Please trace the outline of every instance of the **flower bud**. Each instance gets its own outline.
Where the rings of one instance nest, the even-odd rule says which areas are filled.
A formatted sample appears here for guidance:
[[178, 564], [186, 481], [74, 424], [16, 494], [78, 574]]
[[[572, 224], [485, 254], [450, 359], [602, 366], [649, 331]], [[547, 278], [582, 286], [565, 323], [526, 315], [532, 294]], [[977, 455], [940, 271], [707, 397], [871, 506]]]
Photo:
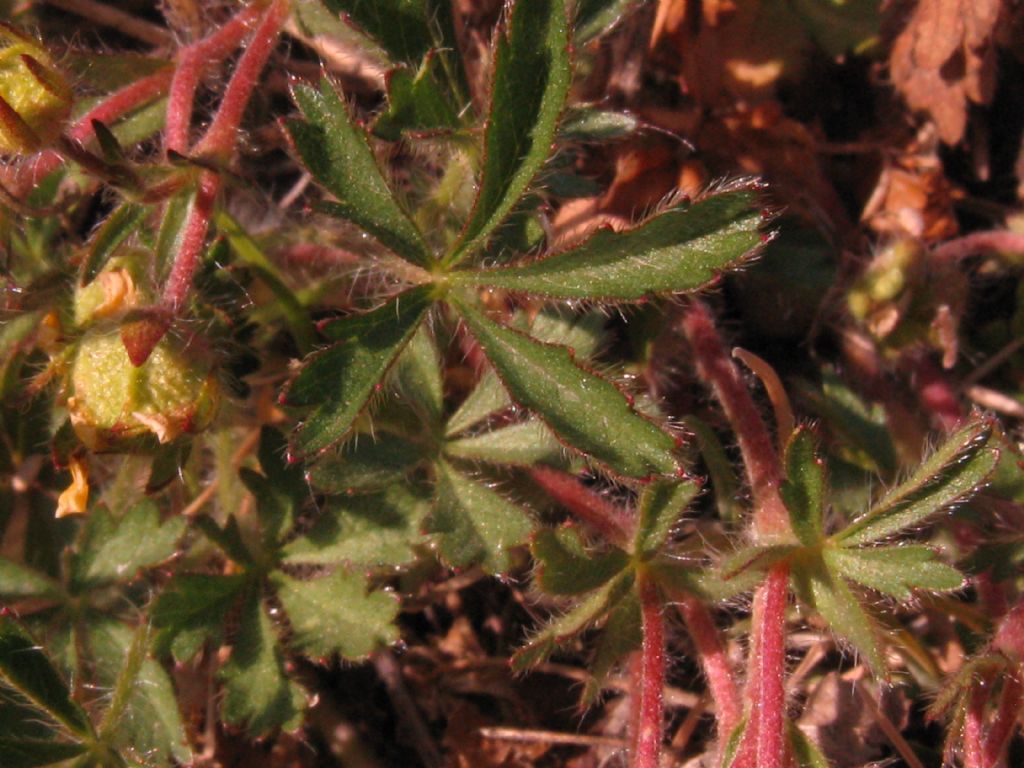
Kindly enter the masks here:
[[133, 309], [150, 303], [155, 298], [147, 288], [151, 282], [147, 277], [147, 269], [150, 261], [148, 252], [137, 249], [130, 249], [110, 259], [103, 270], [89, 284], [76, 288], [73, 308], [75, 325], [79, 328], [84, 328], [96, 321], [116, 319]]
[[14, 154], [35, 152], [53, 143], [59, 135], [70, 113], [72, 104], [72, 91], [62, 74], [56, 69], [50, 56], [38, 41], [9, 25], [0, 22], [0, 154]]
[[132, 364], [117, 329], [97, 327], [86, 332], [79, 345], [71, 370], [71, 395], [68, 400], [71, 423], [78, 437], [91, 451], [122, 450], [150, 442], [168, 443], [182, 434], [199, 432], [209, 425], [216, 412], [220, 397], [220, 388], [200, 342], [187, 344], [170, 335], [164, 337], [144, 364], [137, 367]]

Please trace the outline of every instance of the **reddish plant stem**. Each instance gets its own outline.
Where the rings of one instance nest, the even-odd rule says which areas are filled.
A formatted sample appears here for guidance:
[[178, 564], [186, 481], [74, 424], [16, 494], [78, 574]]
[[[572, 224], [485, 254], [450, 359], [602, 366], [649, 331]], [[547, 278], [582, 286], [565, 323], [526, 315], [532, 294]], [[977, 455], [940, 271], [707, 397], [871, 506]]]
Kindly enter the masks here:
[[943, 373], [924, 352], [905, 355], [902, 362], [903, 368], [910, 373], [922, 408], [931, 415], [937, 426], [948, 432], [956, 428], [965, 417], [958, 393]]
[[290, 0], [274, 0], [264, 14], [236, 66], [212, 123], [195, 149], [199, 155], [215, 155], [226, 163], [233, 153], [242, 119], [249, 100], [259, 81], [260, 74], [275, 46], [282, 27], [288, 16], [290, 8]]
[[739, 723], [742, 716], [742, 708], [734, 676], [718, 630], [706, 605], [696, 597], [686, 594], [677, 596], [677, 605], [698, 653], [711, 696], [715, 704], [720, 742], [724, 742]]
[[990, 231], [976, 232], [944, 243], [932, 250], [932, 261], [937, 262], [955, 262], [972, 255], [980, 253], [991, 252], [1024, 253], [1024, 234], [1015, 232], [994, 230]]
[[769, 432], [737, 368], [727, 353], [710, 311], [703, 303], [693, 300], [684, 311], [682, 325], [696, 360], [698, 374], [712, 388], [737, 436], [755, 503], [754, 526], [758, 534], [772, 536], [788, 531], [788, 517], [778, 492], [781, 469]]
[[655, 582], [643, 573], [638, 574], [638, 587], [641, 604], [643, 638], [641, 651], [639, 684], [639, 702], [635, 732], [633, 756], [633, 768], [658, 768], [661, 754], [663, 723], [663, 698], [665, 671], [665, 647], [663, 610], [663, 602]]
[[545, 467], [538, 467], [531, 470], [531, 475], [535, 482], [551, 496], [564, 506], [577, 518], [591, 527], [607, 541], [621, 548], [627, 548], [632, 527], [632, 519], [628, 512], [586, 487], [576, 478], [566, 473]]
[[999, 764], [1006, 751], [1017, 724], [1018, 718], [1024, 705], [1024, 686], [1020, 678], [1021, 671], [1019, 668], [1004, 678], [998, 709], [984, 740], [984, 757], [986, 766], [994, 767]]
[[982, 690], [975, 688], [970, 694], [963, 727], [963, 756], [964, 768], [986, 768], [983, 742], [984, 732], [984, 705], [987, 697]]
[[183, 306], [191, 287], [192, 280], [199, 263], [220, 185], [220, 177], [212, 171], [203, 170], [199, 173], [196, 197], [189, 213], [180, 248], [176, 256], [162, 296], [164, 306], [173, 313], [177, 313]]
[[208, 67], [224, 59], [237, 48], [260, 12], [259, 6], [252, 4], [241, 10], [220, 28], [207, 37], [180, 50], [170, 90], [164, 139], [164, 150], [185, 154], [188, 148], [188, 138], [195, 92], [202, 76]]

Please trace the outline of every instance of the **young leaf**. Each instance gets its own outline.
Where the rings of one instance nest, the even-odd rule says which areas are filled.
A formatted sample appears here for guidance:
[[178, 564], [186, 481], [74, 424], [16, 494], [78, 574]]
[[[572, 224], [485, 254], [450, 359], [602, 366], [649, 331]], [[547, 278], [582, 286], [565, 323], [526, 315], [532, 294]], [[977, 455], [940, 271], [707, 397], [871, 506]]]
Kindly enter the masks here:
[[118, 247], [139, 227], [150, 209], [140, 204], [128, 202], [122, 204], [107, 217], [90, 241], [87, 253], [81, 269], [81, 285], [87, 285], [93, 280]]
[[699, 486], [693, 479], [680, 482], [659, 482], [646, 487], [639, 501], [637, 527], [634, 543], [634, 554], [644, 560], [650, 560], [664, 547], [672, 528], [679, 520], [683, 512], [699, 491]]
[[11, 617], [0, 613], [0, 683], [12, 689], [34, 707], [62, 725], [72, 734], [90, 742], [94, 737], [93, 727], [86, 714], [79, 704], [72, 699], [68, 687], [35, 640]]
[[655, 216], [636, 228], [620, 233], [601, 230], [577, 247], [524, 264], [498, 268], [454, 272], [451, 277], [456, 283], [501, 288], [549, 297], [619, 301], [636, 301], [654, 294], [690, 291], [705, 285], [721, 271], [736, 265], [761, 244], [760, 227], [762, 223], [756, 192], [747, 188], [710, 196], [694, 204], [677, 206]]
[[554, 595], [578, 595], [598, 588], [622, 571], [629, 564], [629, 556], [622, 550], [613, 548], [609, 551], [598, 554], [587, 551], [578, 532], [573, 528], [562, 528], [554, 530], [544, 528], [535, 534], [530, 550], [538, 564], [537, 583], [544, 592]]
[[157, 598], [152, 613], [152, 621], [156, 632], [154, 646], [160, 654], [170, 653], [179, 662], [189, 661], [207, 640], [219, 644], [224, 628], [224, 617], [230, 613], [246, 586], [247, 576], [243, 574], [219, 575], [180, 574], [175, 577]]
[[429, 509], [429, 500], [410, 489], [407, 484], [395, 482], [379, 493], [338, 497], [329, 501], [327, 507], [308, 532], [287, 544], [281, 551], [286, 562], [328, 565], [345, 564], [355, 566], [403, 565], [415, 559], [414, 547], [419, 538], [424, 519]]
[[434, 508], [429, 520], [428, 532], [440, 534], [439, 549], [445, 560], [453, 566], [464, 567], [478, 563], [490, 572], [503, 572], [509, 568], [507, 548], [523, 543], [531, 530], [530, 519], [523, 510], [486, 486], [466, 477], [442, 460], [436, 463], [437, 481], [437, 496]]
[[159, 511], [155, 503], [144, 499], [131, 507], [119, 519], [104, 505], [99, 505], [91, 511], [84, 527], [78, 555], [74, 560], [71, 579], [73, 589], [82, 590], [105, 584], [133, 579], [140, 569], [155, 565], [173, 556], [187, 525], [185, 518], [178, 516], [161, 523]]
[[572, 108], [562, 120], [558, 132], [560, 138], [564, 140], [591, 141], [605, 141], [626, 136], [635, 131], [640, 124], [637, 118], [626, 112], [596, 109], [592, 107]]
[[973, 494], [995, 468], [1000, 454], [990, 441], [990, 426], [983, 422], [974, 422], [955, 433], [944, 443], [905, 481], [885, 494], [869, 511], [832, 538], [843, 546], [857, 546], [881, 540], [901, 530], [918, 524], [944, 508]]
[[302, 581], [294, 579], [279, 571], [272, 574], [270, 579], [285, 610], [294, 633], [294, 642], [299, 649], [316, 657], [326, 657], [336, 652], [350, 660], [363, 659], [377, 648], [396, 642], [399, 634], [393, 623], [398, 611], [398, 603], [393, 595], [378, 591], [368, 593], [365, 578], [338, 568], [328, 576]]
[[345, 104], [329, 82], [323, 79], [318, 90], [308, 86], [295, 86], [293, 96], [308, 121], [292, 120], [287, 123], [287, 129], [303, 162], [311, 172], [337, 199], [329, 208], [364, 229], [396, 254], [416, 264], [427, 265], [433, 260], [430, 250], [416, 226], [395, 200], [378, 166], [363, 132], [354, 125]]
[[672, 437], [633, 411], [623, 394], [607, 380], [578, 366], [566, 348], [537, 342], [525, 335], [496, 324], [464, 303], [458, 302], [458, 310], [514, 399], [524, 406], [538, 413], [555, 433], [572, 446], [624, 475], [640, 478], [652, 474], [672, 475], [677, 471], [678, 465], [673, 454], [675, 443]]
[[565, 466], [564, 448], [546, 426], [538, 419], [529, 419], [522, 422], [469, 437], [465, 437], [447, 442], [444, 449], [445, 455], [468, 460], [527, 467], [542, 464], [553, 466]]
[[283, 657], [278, 647], [270, 618], [262, 608], [258, 588], [251, 587], [243, 603], [240, 623], [229, 661], [221, 668], [220, 677], [224, 681], [225, 693], [220, 713], [226, 722], [245, 725], [251, 734], [262, 734], [279, 727], [289, 730], [298, 726], [303, 705], [303, 694], [285, 673]]
[[344, 438], [399, 354], [412, 337], [432, 302], [427, 288], [416, 288], [402, 294], [381, 307], [362, 315], [341, 320], [328, 327], [325, 332], [338, 343], [310, 358], [288, 390], [286, 396], [290, 406], [318, 405], [298, 432], [299, 447], [308, 452], [316, 452]]
[[913, 597], [912, 589], [935, 591], [949, 591], [959, 589], [964, 586], [964, 577], [958, 570], [937, 560], [935, 552], [926, 546], [916, 545], [901, 545], [888, 547], [866, 548], [824, 547], [823, 553], [824, 559], [830, 570], [862, 585], [902, 600], [909, 600]]
[[815, 440], [807, 428], [799, 428], [790, 438], [785, 454], [786, 478], [780, 488], [780, 494], [787, 508], [792, 529], [802, 543], [813, 547], [822, 537], [826, 488], [824, 470], [821, 460], [815, 455]]
[[504, 30], [496, 32], [495, 63], [490, 110], [484, 141], [484, 161], [479, 193], [469, 220], [450, 259], [451, 263], [458, 263], [479, 247], [510, 212], [550, 153], [558, 120], [570, 85], [569, 36], [563, 0], [517, 0], [511, 10]]

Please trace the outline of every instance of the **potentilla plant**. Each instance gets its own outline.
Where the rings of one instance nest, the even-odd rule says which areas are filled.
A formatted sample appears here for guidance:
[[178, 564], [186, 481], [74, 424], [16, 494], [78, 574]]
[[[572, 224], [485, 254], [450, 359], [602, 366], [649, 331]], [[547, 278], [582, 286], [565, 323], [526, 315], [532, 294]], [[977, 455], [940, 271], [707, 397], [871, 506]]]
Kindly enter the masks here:
[[[966, 416], [906, 473], [853, 505], [829, 484], [835, 467], [849, 486], [851, 455], [896, 453], [874, 413], [854, 394], [827, 383], [815, 403], [823, 425], [795, 424], [786, 393], [766, 362], [739, 352], [765, 382], [777, 413], [775, 441], [697, 291], [753, 261], [771, 239], [770, 191], [751, 179], [717, 183], [693, 199], [673, 194], [631, 224], [556, 243], [548, 213], [568, 191], [589, 183], [572, 169], [580, 148], [645, 129], [634, 116], [571, 102], [575, 55], [619, 18], [630, 3], [520, 0], [505, 5], [491, 42], [486, 93], [474, 93], [451, 6], [444, 1], [272, 0], [238, 5], [166, 58], [125, 57], [113, 88], [90, 82], [104, 56], [84, 56], [80, 102], [58, 57], [19, 28], [0, 28], [0, 151], [20, 154], [3, 169], [7, 255], [1, 465], [9, 474], [7, 527], [26, 532], [0, 562], [0, 752], [8, 765], [168, 765], [192, 763], [197, 742], [168, 669], [205, 668], [216, 691], [206, 733], [220, 724], [258, 738], [301, 728], [316, 687], [307, 670], [337, 657], [355, 664], [400, 641], [401, 579], [430, 563], [498, 576], [523, 570], [528, 546], [536, 592], [561, 607], [524, 640], [511, 665], [521, 674], [585, 640], [595, 648], [580, 706], [595, 706], [613, 669], [628, 670], [632, 719], [627, 760], [638, 768], [662, 764], [670, 610], [679, 612], [706, 680], [717, 723], [720, 766], [826, 766], [822, 752], [794, 722], [786, 692], [788, 636], [798, 624], [822, 628], [881, 681], [891, 681], [893, 652], [904, 652], [892, 606], [960, 591], [967, 582], [922, 532], [933, 517], [969, 499], [994, 476], [1011, 487], [1015, 455], [992, 421]], [[653, 399], [606, 350], [611, 309], [629, 319], [637, 306], [672, 307], [699, 377], [713, 391], [738, 442], [740, 470], [733, 472], [714, 429]], [[932, 711], [955, 720], [948, 749], [972, 768], [997, 765], [1014, 731], [1013, 708], [1021, 703], [1019, 609], [1013, 609], [968, 668], [986, 680], [1008, 670], [991, 727], [974, 679], [964, 672]], [[304, 40], [334, 35], [386, 64], [385, 102], [367, 115], [331, 76], [288, 75], [288, 102], [259, 88], [266, 63], [284, 60], [278, 37], [287, 28]], [[305, 222], [286, 222], [270, 234], [250, 232], [237, 205], [250, 154], [269, 133], [307, 181]], [[344, 254], [293, 274], [271, 249]], [[684, 525], [713, 501], [719, 510], [748, 507], [715, 522], [716, 535]], [[212, 112], [199, 120], [197, 104], [213, 70], [225, 72]], [[736, 669], [728, 641], [746, 615], [746, 674]], [[749, 504], [729, 498], [741, 473], [750, 488]], [[245, 116], [265, 123], [242, 141]], [[981, 547], [971, 573], [991, 565]], [[926, 668], [922, 688], [939, 682]]]

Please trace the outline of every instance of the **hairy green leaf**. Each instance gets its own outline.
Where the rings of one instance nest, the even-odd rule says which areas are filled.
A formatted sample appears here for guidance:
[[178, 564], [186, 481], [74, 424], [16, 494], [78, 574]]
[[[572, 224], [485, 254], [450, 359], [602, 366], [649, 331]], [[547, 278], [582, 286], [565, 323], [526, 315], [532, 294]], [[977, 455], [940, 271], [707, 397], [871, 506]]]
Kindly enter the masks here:
[[856, 546], [884, 539], [904, 529], [916, 525], [945, 508], [972, 495], [994, 470], [1000, 454], [990, 441], [990, 426], [983, 422], [974, 422], [955, 433], [915, 470], [908, 479], [889, 491], [866, 513], [832, 538], [843, 546]]
[[373, 436], [360, 434], [323, 458], [310, 471], [311, 481], [319, 490], [336, 493], [362, 492], [381, 490], [403, 481], [426, 457], [424, 446], [389, 432], [378, 432]]
[[507, 391], [492, 368], [488, 367], [484, 372], [479, 382], [448, 421], [445, 432], [446, 436], [452, 437], [482, 421], [495, 412], [509, 407], [512, 403]]
[[616, 24], [636, 0], [579, 0], [576, 4], [575, 37], [576, 44], [581, 45], [602, 34]]
[[780, 487], [780, 494], [787, 508], [792, 529], [802, 543], [812, 547], [821, 540], [823, 533], [823, 519], [825, 507], [826, 485], [823, 463], [816, 455], [814, 438], [807, 428], [799, 428], [789, 440], [785, 454], [786, 478]]
[[405, 398], [414, 404], [427, 424], [440, 426], [444, 407], [444, 394], [442, 377], [443, 365], [432, 334], [429, 327], [425, 324], [420, 327], [398, 359], [396, 365], [396, 378], [399, 390]]
[[597, 141], [614, 139], [626, 136], [635, 131], [639, 125], [638, 119], [626, 112], [599, 109], [592, 107], [579, 107], [569, 110], [559, 126], [559, 137], [563, 139], [586, 141]]
[[114, 210], [103, 222], [91, 239], [81, 269], [81, 285], [87, 285], [96, 277], [119, 246], [138, 229], [150, 209], [142, 204], [126, 202]]
[[677, 524], [685, 509], [696, 496], [701, 488], [693, 479], [679, 482], [657, 482], [648, 486], [640, 496], [634, 547], [634, 554], [644, 560], [652, 559], [664, 547], [673, 527]]
[[829, 762], [820, 749], [798, 726], [790, 721], [787, 721], [787, 734], [798, 768], [829, 768]]
[[178, 574], [159, 595], [152, 610], [152, 620], [155, 631], [155, 647], [160, 654], [170, 653], [179, 662], [187, 662], [199, 651], [203, 643], [209, 640], [215, 645], [220, 642], [224, 627], [224, 617], [229, 614], [241, 595], [247, 582], [245, 574], [221, 575]]
[[730, 554], [721, 561], [720, 568], [721, 578], [727, 580], [733, 579], [750, 570], [762, 571], [779, 562], [788, 558], [801, 548], [783, 543], [782, 545], [757, 545], [743, 548]]
[[48, 576], [6, 558], [0, 556], [0, 600], [9, 601], [32, 598], [60, 599], [63, 593], [61, 586]]
[[450, 104], [438, 80], [436, 69], [441, 57], [429, 56], [415, 73], [407, 69], [395, 69], [388, 74], [387, 86], [388, 96], [388, 108], [376, 120], [373, 127], [374, 133], [382, 138], [393, 141], [399, 139], [403, 133], [436, 131], [456, 128], [459, 123], [457, 114]]
[[82, 707], [72, 699], [67, 685], [44, 652], [32, 637], [11, 617], [0, 614], [0, 682], [9, 687], [33, 706], [65, 727], [71, 734], [90, 741], [94, 735], [92, 724]]
[[10, 736], [0, 736], [0, 754], [3, 758], [4, 768], [38, 768], [64, 762], [85, 753], [88, 748], [83, 744], [39, 739], [23, 738], [14, 735]]
[[367, 35], [379, 43], [393, 59], [402, 62], [418, 62], [434, 43], [430, 30], [430, 25], [440, 3], [433, 0], [324, 0], [328, 8], [349, 18]]
[[587, 550], [576, 528], [544, 529], [536, 532], [531, 545], [531, 551], [538, 564], [537, 583], [543, 591], [555, 595], [578, 595], [595, 589], [607, 582], [629, 565], [629, 555], [622, 550], [614, 548], [606, 552], [596, 553]]
[[468, 478], [442, 460], [437, 463], [437, 495], [435, 505], [429, 519], [428, 532], [439, 534], [439, 549], [445, 560], [453, 566], [464, 567], [478, 563], [490, 572], [502, 572], [508, 569], [508, 549], [525, 541], [531, 529], [530, 517], [522, 509], [482, 483]]
[[287, 129], [303, 162], [311, 172], [336, 198], [333, 210], [364, 229], [396, 254], [416, 264], [425, 265], [431, 262], [432, 255], [419, 230], [395, 200], [377, 164], [364, 133], [354, 125], [346, 106], [331, 84], [324, 78], [319, 90], [306, 86], [298, 86], [293, 89], [293, 96], [308, 121], [292, 120], [287, 123]]
[[580, 246], [521, 265], [454, 272], [452, 278], [456, 283], [493, 287], [557, 298], [635, 301], [656, 294], [695, 290], [711, 281], [719, 272], [737, 265], [760, 245], [761, 218], [756, 191], [743, 189], [713, 195], [691, 205], [677, 206], [655, 216], [636, 228], [620, 233], [601, 229]]
[[423, 319], [431, 303], [429, 289], [417, 288], [403, 293], [383, 306], [365, 314], [344, 319], [329, 326], [326, 331], [337, 343], [310, 358], [288, 390], [286, 396], [289, 404], [298, 406], [317, 405], [298, 432], [298, 444], [306, 452], [316, 452], [344, 438], [399, 354], [412, 337]]
[[283, 605], [294, 633], [294, 643], [300, 649], [316, 657], [326, 657], [335, 652], [350, 660], [362, 659], [379, 647], [388, 645], [398, 640], [398, 631], [393, 623], [398, 611], [398, 603], [394, 595], [379, 591], [369, 592], [365, 577], [339, 569], [327, 576], [299, 581], [279, 572], [272, 573], [271, 580]]
[[958, 570], [939, 561], [934, 551], [928, 547], [920, 545], [901, 545], [897, 546], [869, 548], [826, 547], [823, 552], [824, 559], [830, 570], [862, 585], [902, 600], [909, 600], [913, 597], [912, 589], [936, 591], [949, 591], [959, 589], [964, 586], [964, 577]]
[[495, 63], [490, 110], [484, 141], [484, 161], [479, 192], [471, 215], [451, 258], [452, 263], [459, 262], [479, 247], [500, 223], [507, 217], [551, 152], [557, 124], [570, 84], [569, 36], [564, 4], [561, 0], [516, 0], [504, 29], [496, 32]]
[[565, 452], [563, 447], [547, 427], [537, 418], [528, 420], [476, 435], [448, 441], [444, 449], [446, 455], [469, 460], [528, 467], [538, 464], [553, 466], [562, 466], [566, 463], [564, 457]]
[[590, 666], [590, 676], [581, 695], [581, 704], [588, 705], [596, 702], [607, 679], [616, 664], [625, 656], [641, 647], [643, 637], [641, 605], [637, 595], [634, 590], [628, 594], [612, 608], [598, 640], [593, 661]]
[[721, 519], [729, 524], [737, 522], [741, 513], [739, 486], [736, 474], [719, 438], [707, 423], [695, 416], [690, 415], [683, 418], [683, 427], [694, 435], [711, 484], [716, 506]]
[[634, 477], [675, 474], [679, 466], [674, 456], [675, 442], [673, 438], [634, 411], [623, 394], [613, 384], [576, 364], [567, 348], [537, 342], [525, 335], [494, 323], [465, 303], [458, 302], [458, 310], [514, 399], [524, 406], [538, 413], [552, 430], [570, 445], [621, 474]]

